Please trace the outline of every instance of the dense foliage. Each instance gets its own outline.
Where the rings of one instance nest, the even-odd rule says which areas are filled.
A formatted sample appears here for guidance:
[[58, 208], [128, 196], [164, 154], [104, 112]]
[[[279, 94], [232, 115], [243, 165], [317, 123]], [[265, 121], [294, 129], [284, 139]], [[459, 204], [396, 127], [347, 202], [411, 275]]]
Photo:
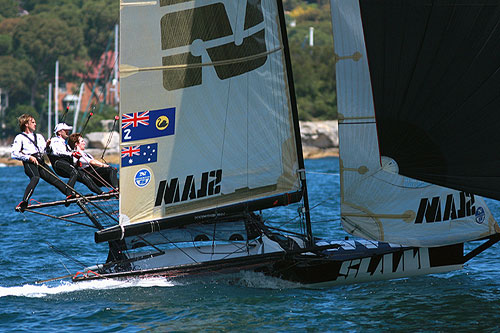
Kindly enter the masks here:
[[[82, 82], [93, 83], [87, 74], [90, 68], [97, 65], [103, 52], [111, 47], [114, 25], [118, 23], [119, 0], [0, 0], [0, 88], [9, 95], [9, 106], [0, 121], [4, 126], [0, 139], [4, 139], [18, 131], [14, 118], [27, 111], [38, 117], [39, 130], [46, 131], [46, 116], [48, 92], [48, 83], [53, 81], [55, 62], [59, 59], [60, 67], [60, 77], [67, 82], [74, 82], [78, 88]], [[333, 119], [337, 117], [332, 43], [329, 0], [284, 0], [299, 115], [302, 120], [323, 119]], [[309, 27], [314, 27], [314, 46], [309, 46]], [[104, 108], [103, 116], [112, 118], [111, 108]], [[94, 123], [103, 115], [92, 119], [89, 128], [99, 129]]]
[[1, 136], [2, 140], [18, 131], [15, 121], [16, 117], [25, 112], [38, 116], [38, 130], [46, 132], [48, 88], [49, 81], [53, 83], [55, 64], [58, 59], [61, 82], [74, 82], [78, 88], [82, 82], [91, 83], [91, 79], [83, 73], [87, 73], [99, 60], [114, 33], [114, 27], [118, 22], [118, 0], [0, 0], [0, 88], [9, 96], [9, 105], [1, 121], [3, 125]]
[[[287, 26], [295, 88], [300, 120], [316, 120], [337, 119], [337, 113], [335, 83], [335, 65], [333, 56], [333, 43], [329, 0], [312, 0], [308, 1], [298, 0], [289, 0], [284, 3], [285, 8], [291, 8], [287, 13]], [[314, 46], [309, 46], [309, 30], [312, 26], [313, 30]]]

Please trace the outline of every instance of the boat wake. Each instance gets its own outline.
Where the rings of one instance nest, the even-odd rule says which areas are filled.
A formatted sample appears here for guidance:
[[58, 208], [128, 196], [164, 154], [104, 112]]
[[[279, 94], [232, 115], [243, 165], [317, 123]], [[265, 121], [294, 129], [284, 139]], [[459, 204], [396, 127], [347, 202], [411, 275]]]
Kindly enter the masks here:
[[264, 275], [263, 273], [258, 273], [249, 271], [245, 271], [240, 273], [240, 277], [237, 282], [238, 285], [246, 287], [264, 289], [290, 289], [301, 288], [305, 287], [302, 284]]
[[[189, 284], [206, 283], [213, 283], [215, 279], [211, 278], [207, 281], [206, 279], [190, 279], [181, 281], [174, 281], [159, 277], [157, 278], [141, 278], [122, 280], [107, 279], [103, 280], [84, 281], [75, 283], [66, 281], [63, 281], [52, 284], [28, 284], [20, 286], [4, 287], [0, 286], [0, 298], [10, 296], [18, 297], [39, 298], [54, 295], [93, 290], [99, 291], [126, 288], [172, 287]], [[216, 279], [218, 284], [225, 284], [249, 288], [268, 289], [291, 289], [304, 287], [301, 284], [267, 276], [261, 273], [249, 272], [241, 272], [233, 275], [231, 274], [225, 275]]]
[[[304, 286], [302, 284], [284, 280], [275, 277], [267, 276], [262, 273], [249, 271], [244, 271], [234, 274], [228, 274], [215, 278], [216, 282], [220, 284], [226, 284], [236, 286], [249, 288], [264, 289], [290, 289], [303, 288]], [[203, 281], [201, 280], [198, 282], [205, 283], [214, 283], [214, 277], [210, 277], [208, 281], [207, 280]]]
[[13, 296], [36, 298], [46, 297], [44, 296], [92, 290], [106, 290], [136, 287], [171, 287], [180, 284], [168, 280], [164, 278], [150, 278], [146, 279], [111, 280], [113, 279], [104, 280], [84, 281], [75, 283], [63, 281], [53, 285], [47, 284], [43, 284], [39, 285], [35, 284], [27, 284], [22, 286], [4, 287], [0, 287], [0, 297]]

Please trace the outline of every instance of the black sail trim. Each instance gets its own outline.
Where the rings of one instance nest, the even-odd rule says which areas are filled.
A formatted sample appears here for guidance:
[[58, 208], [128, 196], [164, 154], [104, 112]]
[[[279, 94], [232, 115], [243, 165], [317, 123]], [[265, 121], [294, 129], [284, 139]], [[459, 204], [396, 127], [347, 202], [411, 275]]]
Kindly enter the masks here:
[[359, 0], [374, 100], [380, 153], [395, 160], [402, 175], [439, 185], [500, 200], [500, 155], [498, 151], [500, 139], [500, 42], [500, 2], [490, 0], [421, 0], [407, 1], [391, 0], [381, 1]]

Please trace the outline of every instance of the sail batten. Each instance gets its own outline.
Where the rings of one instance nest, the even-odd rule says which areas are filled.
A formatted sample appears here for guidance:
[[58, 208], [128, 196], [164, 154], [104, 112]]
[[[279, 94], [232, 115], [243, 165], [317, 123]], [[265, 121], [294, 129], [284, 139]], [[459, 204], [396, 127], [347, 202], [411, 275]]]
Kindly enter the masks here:
[[263, 58], [270, 54], [281, 51], [283, 48], [279, 48], [262, 53], [245, 57], [218, 61], [214, 62], [194, 64], [193, 63], [189, 64], [189, 63], [184, 64], [163, 66], [149, 67], [142, 67], [142, 68], [130, 66], [125, 65], [120, 67], [120, 73], [129, 74], [133, 73], [146, 71], [167, 70], [198, 68], [208, 66], [216, 66], [232, 64], [236, 64], [256, 59]]
[[248, 206], [247, 202], [266, 201], [266, 198], [301, 191], [302, 185], [298, 171], [301, 167], [297, 145], [289, 82], [277, 2], [273, 0], [223, 0], [214, 2], [197, 1], [185, 2], [160, 1], [154, 6], [127, 6], [121, 8], [121, 101], [120, 110], [122, 121], [121, 140], [122, 158], [120, 178], [120, 223], [125, 226], [159, 220], [167, 221], [171, 218], [235, 205]]

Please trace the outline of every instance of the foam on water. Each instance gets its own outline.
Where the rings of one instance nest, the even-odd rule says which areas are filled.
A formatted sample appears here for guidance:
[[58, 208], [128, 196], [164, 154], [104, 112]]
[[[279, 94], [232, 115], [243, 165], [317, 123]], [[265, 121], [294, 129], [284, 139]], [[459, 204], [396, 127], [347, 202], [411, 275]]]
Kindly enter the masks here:
[[37, 298], [64, 293], [68, 293], [89, 290], [105, 290], [135, 287], [171, 287], [179, 284], [180, 283], [175, 283], [164, 278], [148, 278], [146, 279], [138, 279], [116, 280], [111, 279], [87, 281], [78, 282], [76, 283], [64, 281], [54, 285], [44, 284], [39, 285], [35, 284], [27, 284], [22, 286], [4, 287], [0, 287], [0, 297], [15, 296]]
[[242, 271], [234, 274], [224, 274], [216, 276], [209, 276], [194, 278], [183, 279], [183, 285], [196, 284], [212, 284], [216, 283], [220, 285], [228, 284], [228, 285], [259, 289], [273, 289], [278, 290], [304, 288], [302, 284], [284, 280], [275, 277], [267, 276], [260, 272], [246, 271]]
[[[28, 284], [20, 286], [4, 287], [0, 286], [0, 298], [10, 296], [36, 298], [41, 298], [49, 295], [53, 295], [92, 290], [108, 290], [124, 288], [170, 287], [196, 283], [212, 283], [214, 279], [198, 279], [184, 280], [181, 282], [158, 277], [159, 278], [138, 278], [123, 280], [108, 279], [77, 282], [62, 281], [54, 284]], [[278, 278], [271, 277], [260, 273], [246, 271], [231, 275], [225, 275], [216, 280], [220, 283], [258, 289], [278, 289], [276, 290], [302, 288], [301, 284], [283, 280]]]
[[301, 284], [288, 281], [273, 277], [267, 276], [262, 273], [248, 271], [245, 271], [238, 273], [239, 277], [235, 280], [235, 284], [240, 286], [253, 288], [266, 289], [291, 289], [304, 287]]

